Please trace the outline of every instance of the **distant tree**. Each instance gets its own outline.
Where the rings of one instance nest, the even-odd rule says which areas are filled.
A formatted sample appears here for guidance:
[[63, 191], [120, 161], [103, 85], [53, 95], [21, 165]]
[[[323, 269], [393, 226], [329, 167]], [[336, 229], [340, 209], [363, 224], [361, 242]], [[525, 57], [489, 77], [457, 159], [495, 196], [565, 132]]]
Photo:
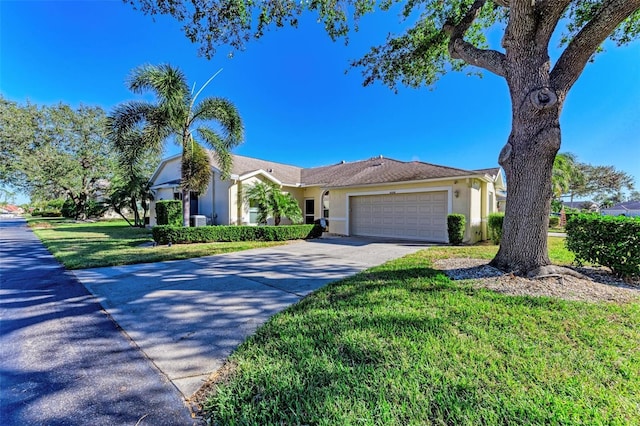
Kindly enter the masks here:
[[283, 193], [278, 186], [261, 182], [248, 187], [244, 195], [245, 200], [254, 203], [258, 210], [258, 223], [262, 224], [266, 224], [269, 217], [274, 217], [274, 225], [278, 226], [281, 222], [282, 218], [288, 218], [293, 224], [302, 222], [302, 213], [297, 201], [290, 193]]
[[50, 200], [62, 197], [67, 198], [73, 203], [73, 216], [77, 219], [85, 219], [89, 211], [89, 203], [104, 195], [111, 178], [115, 159], [112, 146], [107, 139], [104, 131], [105, 117], [104, 111], [98, 107], [81, 106], [75, 110], [65, 104], [38, 107], [31, 104], [21, 105], [3, 100], [1, 135], [3, 159], [0, 172], [4, 182], [29, 194], [32, 199]]
[[606, 200], [610, 200], [614, 203], [622, 202], [624, 198], [623, 193], [623, 189], [634, 190], [634, 178], [625, 172], [618, 170], [613, 166], [596, 166], [586, 165], [584, 169], [586, 185], [585, 183], [584, 191], [597, 202], [601, 203]]
[[[207, 183], [210, 177], [211, 167], [207, 159], [206, 169], [203, 169], [203, 161], [202, 150], [194, 137], [196, 135], [213, 149], [213, 154], [217, 159], [224, 177], [229, 175], [232, 163], [230, 151], [243, 140], [244, 128], [239, 114], [233, 103], [221, 98], [205, 98], [196, 104], [198, 96], [211, 79], [195, 95], [189, 88], [185, 75], [177, 68], [166, 64], [158, 66], [146, 65], [134, 69], [129, 79], [129, 87], [132, 92], [139, 94], [150, 92], [156, 96], [156, 102], [130, 101], [117, 106], [109, 117], [108, 126], [110, 136], [117, 145], [139, 141], [143, 148], [153, 147], [161, 148], [169, 137], [173, 136], [182, 149], [182, 179], [183, 225], [189, 227], [190, 207], [190, 192], [194, 189], [202, 189], [205, 173]], [[142, 139], [131, 139], [131, 134], [139, 130], [145, 135]], [[215, 123], [219, 131], [210, 126]], [[200, 188], [191, 188], [194, 183]]]
[[640, 191], [636, 190], [634, 190], [630, 192], [628, 199], [628, 201], [640, 201]]
[[[145, 136], [141, 130], [136, 130], [114, 142], [118, 153], [119, 165], [117, 176], [114, 180], [109, 199], [110, 206], [133, 227], [144, 227], [149, 207], [149, 202], [153, 200], [150, 179], [160, 160], [160, 151], [154, 146], [145, 146], [145, 142], [141, 140]], [[131, 222], [128, 213], [134, 214]]]
[[[373, 48], [361, 59], [351, 64], [364, 68], [364, 84], [381, 81], [393, 89], [399, 84], [415, 87], [434, 84], [442, 75], [452, 70], [461, 70], [470, 65], [489, 71], [505, 79], [511, 97], [512, 119], [511, 133], [497, 160], [505, 171], [509, 190], [500, 248], [491, 265], [520, 274], [544, 274], [551, 271], [547, 245], [547, 234], [552, 186], [553, 161], [561, 145], [560, 115], [568, 93], [586, 66], [608, 38], [622, 45], [634, 40], [640, 32], [640, 0], [463, 0], [459, 1], [425, 0], [401, 2], [402, 16], [413, 21], [402, 35], [389, 34], [385, 44]], [[169, 14], [183, 23], [186, 35], [191, 41], [200, 43], [202, 52], [210, 58], [218, 45], [228, 45], [241, 50], [248, 40], [262, 36], [269, 26], [297, 25], [299, 16], [307, 9], [318, 14], [318, 19], [332, 38], [347, 36], [353, 27], [357, 30], [359, 18], [377, 9], [388, 10], [398, 3], [393, 1], [333, 0], [303, 1], [278, 0], [258, 2], [250, 0], [222, 1], [152, 0], [127, 0], [146, 14]], [[561, 31], [564, 48], [553, 64], [549, 53], [552, 36]], [[491, 49], [485, 35], [502, 31], [501, 48]], [[458, 117], [460, 123], [464, 124], [464, 117]]]

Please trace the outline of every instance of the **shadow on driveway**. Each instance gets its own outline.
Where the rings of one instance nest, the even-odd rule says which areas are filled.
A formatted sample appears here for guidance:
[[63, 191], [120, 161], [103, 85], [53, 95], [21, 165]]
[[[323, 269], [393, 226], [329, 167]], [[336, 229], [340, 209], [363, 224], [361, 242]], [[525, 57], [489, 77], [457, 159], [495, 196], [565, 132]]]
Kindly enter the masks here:
[[[371, 240], [372, 239], [337, 237], [293, 243], [286, 245], [187, 260], [73, 271], [80, 281], [95, 295], [118, 323], [154, 363], [180, 390], [187, 399], [199, 388], [209, 375], [219, 369], [231, 352], [269, 318], [327, 283], [347, 277], [363, 270], [427, 247], [425, 243]], [[179, 250], [180, 245], [174, 245], [173, 249]]]

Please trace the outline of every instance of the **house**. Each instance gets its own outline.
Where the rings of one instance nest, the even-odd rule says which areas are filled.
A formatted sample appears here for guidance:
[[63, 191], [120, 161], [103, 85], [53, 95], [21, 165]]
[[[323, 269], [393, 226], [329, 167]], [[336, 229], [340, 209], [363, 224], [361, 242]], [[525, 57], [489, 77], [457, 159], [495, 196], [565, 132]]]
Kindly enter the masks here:
[[593, 212], [597, 212], [599, 208], [598, 204], [592, 201], [579, 201], [567, 202], [563, 201], [562, 203], [565, 208], [577, 209], [577, 210]]
[[603, 215], [618, 216], [636, 217], [640, 217], [640, 201], [629, 201], [625, 202], [619, 203], [611, 207], [602, 209], [601, 212]]
[[[399, 238], [439, 242], [448, 242], [446, 214], [459, 213], [466, 215], [465, 242], [471, 243], [488, 238], [486, 221], [488, 214], [498, 210], [497, 195], [506, 189], [500, 168], [465, 170], [416, 161], [404, 162], [380, 156], [360, 161], [339, 163], [328, 166], [305, 168], [237, 155], [233, 155], [233, 168], [229, 179], [222, 180], [219, 168], [214, 164], [212, 182], [204, 193], [191, 196], [191, 215], [205, 215], [208, 224], [224, 224], [251, 225], [257, 223], [257, 209], [242, 196], [244, 188], [261, 181], [275, 183], [298, 200], [306, 223], [311, 223], [320, 218], [328, 219], [329, 232], [333, 234]], [[180, 199], [180, 154], [162, 161], [151, 179], [155, 200]], [[155, 225], [155, 204], [151, 203], [151, 225]]]

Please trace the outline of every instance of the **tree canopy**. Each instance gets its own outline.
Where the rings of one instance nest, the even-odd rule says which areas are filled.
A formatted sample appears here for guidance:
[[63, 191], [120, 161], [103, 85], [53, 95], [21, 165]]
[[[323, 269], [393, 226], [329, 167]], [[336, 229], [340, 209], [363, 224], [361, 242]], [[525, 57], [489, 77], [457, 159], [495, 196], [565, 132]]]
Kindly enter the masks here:
[[1, 98], [0, 103], [1, 113], [0, 132], [1, 150], [0, 179], [3, 183], [19, 189], [30, 195], [32, 199], [48, 200], [60, 197], [72, 199], [76, 218], [84, 218], [87, 213], [88, 202], [105, 195], [112, 178], [115, 162], [115, 156], [112, 145], [107, 140], [104, 127], [106, 115], [100, 107], [81, 106], [75, 109], [63, 104], [52, 106], [37, 106], [29, 103], [22, 105]]

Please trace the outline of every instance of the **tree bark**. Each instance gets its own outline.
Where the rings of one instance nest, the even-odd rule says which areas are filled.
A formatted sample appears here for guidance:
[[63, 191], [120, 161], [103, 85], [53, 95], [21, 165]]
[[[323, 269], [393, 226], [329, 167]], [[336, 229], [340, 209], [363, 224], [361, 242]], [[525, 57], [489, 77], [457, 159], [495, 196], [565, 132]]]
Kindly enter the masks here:
[[183, 189], [182, 192], [183, 219], [183, 226], [185, 227], [189, 227], [190, 225], [190, 190], [188, 189]]
[[505, 171], [507, 183], [507, 200], [500, 249], [490, 264], [502, 270], [521, 275], [528, 275], [551, 264], [548, 254], [547, 238], [551, 198], [553, 194], [552, 183], [552, 172], [554, 159], [560, 147], [561, 137], [559, 118], [565, 92], [558, 92], [552, 85], [550, 75], [550, 62], [546, 43], [536, 43], [536, 39], [547, 36], [548, 30], [540, 34], [541, 27], [529, 3], [518, 3], [510, 10], [514, 16], [510, 21], [503, 40], [506, 52], [504, 64], [505, 78], [509, 87], [512, 106], [512, 130], [507, 143], [500, 153], [499, 162]]

